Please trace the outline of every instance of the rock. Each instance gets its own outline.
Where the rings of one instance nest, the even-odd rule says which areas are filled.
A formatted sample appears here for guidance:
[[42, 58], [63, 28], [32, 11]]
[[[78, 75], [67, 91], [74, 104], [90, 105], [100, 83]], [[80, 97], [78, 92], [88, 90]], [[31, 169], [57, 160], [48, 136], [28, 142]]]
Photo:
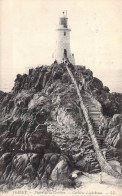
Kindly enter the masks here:
[[100, 89], [104, 88], [103, 87], [103, 84], [98, 78], [94, 77], [93, 78], [92, 84], [93, 88]]
[[2, 174], [5, 170], [7, 166], [8, 166], [12, 159], [12, 157], [11, 153], [6, 153], [2, 154], [2, 155], [0, 159], [0, 176], [2, 176]]
[[44, 123], [49, 116], [50, 112], [46, 110], [42, 109], [41, 111], [36, 114], [36, 120], [37, 122], [42, 124], [43, 123]]
[[121, 121], [122, 115], [118, 114], [114, 114], [116, 115], [113, 115], [113, 117], [110, 122], [109, 125], [111, 127], [115, 126], [120, 123], [121, 123]]
[[18, 119], [12, 122], [9, 127], [9, 136], [12, 137], [13, 135], [13, 137], [17, 135], [17, 130], [21, 127], [22, 123], [21, 119], [19, 117]]
[[[77, 169], [81, 171], [88, 172], [93, 172], [91, 171], [97, 168], [98, 170], [100, 167], [98, 164], [98, 163], [95, 157], [94, 156], [94, 152], [93, 154], [89, 154], [87, 153], [86, 155], [81, 158], [81, 159], [76, 162], [76, 164], [75, 164]], [[93, 163], [95, 164], [92, 164]], [[97, 166], [99, 167], [96, 167]]]
[[103, 86], [103, 90], [107, 92], [107, 94], [110, 90], [107, 86]]
[[28, 154], [17, 154], [16, 157], [15, 155], [12, 161], [12, 162], [14, 166], [16, 171], [19, 172], [23, 172], [27, 165], [29, 159]]
[[[11, 181], [12, 180], [15, 185], [16, 186], [21, 185], [19, 184], [23, 185], [27, 184], [34, 180], [37, 174], [37, 172], [39, 164], [39, 158], [38, 154], [29, 153], [25, 154], [25, 153], [23, 154], [17, 154], [17, 155], [13, 157], [12, 164], [15, 169], [11, 171], [13, 172], [11, 174], [9, 177], [9, 181]], [[13, 179], [13, 175], [17, 177], [18, 178]]]
[[0, 104], [1, 102], [7, 94], [7, 93], [4, 92], [0, 90]]
[[[61, 156], [60, 155], [60, 154], [49, 153], [44, 155], [42, 159], [40, 161], [40, 155], [35, 153], [23, 153], [21, 154], [16, 154], [10, 162], [12, 161], [12, 167], [13, 169], [10, 168], [10, 172], [9, 170], [7, 170], [5, 166], [4, 168], [5, 169], [4, 176], [10, 183], [8, 183], [14, 186], [19, 187], [20, 187], [26, 184], [28, 184], [36, 180], [36, 184], [39, 184], [39, 181], [41, 181], [41, 185], [47, 184], [48, 186], [50, 182], [50, 179], [53, 183], [57, 184], [57, 181], [60, 185], [61, 184], [65, 182], [59, 180], [64, 180], [68, 179], [69, 174], [70, 176], [71, 168], [68, 163], [68, 158]], [[6, 154], [1, 158], [5, 160], [6, 159], [8, 155]], [[57, 174], [56, 172], [58, 172], [58, 176]], [[37, 174], [38, 172], [38, 176]]]
[[109, 163], [112, 167], [113, 169], [117, 171], [121, 174], [122, 174], [122, 167], [118, 161], [112, 160], [114, 161], [109, 161]]
[[93, 76], [93, 73], [90, 69], [86, 69], [84, 72], [85, 75], [89, 76]]
[[41, 179], [41, 184], [43, 185], [47, 184], [46, 185], [50, 186], [58, 184], [64, 184], [64, 179], [66, 183], [67, 180], [68, 182], [68, 176], [69, 176], [72, 169], [69, 163], [69, 159], [63, 156], [60, 156], [60, 154], [46, 153], [40, 163], [40, 165], [38, 171], [39, 178]]
[[74, 170], [71, 175], [73, 178], [76, 178], [80, 176], [81, 174], [82, 176], [82, 172], [78, 170]]
[[97, 93], [97, 98], [100, 103], [101, 103], [103, 110], [103, 114], [111, 117], [115, 114], [120, 114], [121, 112], [120, 103], [121, 105], [121, 94], [117, 94], [109, 93], [103, 90], [102, 89], [98, 95]]
[[58, 163], [53, 170], [51, 175], [51, 179], [56, 182], [56, 181], [60, 181], [64, 179], [68, 176], [69, 176], [69, 175], [71, 171], [70, 171], [66, 161], [62, 160], [59, 162]]
[[47, 130], [47, 126], [45, 125], [38, 125], [35, 130], [35, 131], [32, 132], [29, 136], [27, 140], [28, 142], [28, 150], [42, 153], [43, 154], [44, 152], [48, 147], [52, 139], [51, 134], [52, 133], [48, 133]]
[[[80, 174], [80, 172], [75, 172], [75, 180], [71, 175], [74, 170], [85, 171], [90, 173], [101, 171], [88, 133], [87, 121], [86, 123], [82, 109], [80, 109], [80, 104], [76, 89], [66, 69], [65, 63], [60, 64], [56, 63], [49, 66], [40, 66], [34, 69], [29, 69], [29, 74], [17, 75], [17, 76], [13, 90], [9, 93], [0, 93], [0, 115], [1, 119], [0, 124], [0, 152], [1, 156], [0, 161], [0, 172], [1, 180], [0, 182], [7, 185], [8, 189], [20, 188], [25, 185], [30, 188], [41, 187], [45, 186], [48, 187], [58, 185], [65, 187], [74, 187], [80, 186], [77, 181]], [[101, 103], [104, 115], [101, 125], [101, 131], [105, 136], [106, 146], [112, 145], [114, 148], [119, 161], [121, 161], [119, 151], [121, 151], [121, 128], [120, 111], [121, 95], [118, 93], [110, 93], [108, 87], [104, 87], [101, 81], [93, 76], [92, 71], [82, 66], [76, 66], [70, 65], [70, 68], [78, 83], [82, 84], [82, 76], [88, 85], [89, 89], [82, 91], [81, 89], [81, 94], [89, 94], [89, 90], [96, 100]]]
[[71, 79], [68, 74], [69, 73], [64, 73], [62, 77], [62, 82], [65, 83], [71, 84]]
[[122, 136], [122, 130], [121, 125], [116, 126], [118, 127], [114, 127], [110, 129], [109, 130], [105, 139], [105, 142], [110, 145], [116, 147], [121, 148]]

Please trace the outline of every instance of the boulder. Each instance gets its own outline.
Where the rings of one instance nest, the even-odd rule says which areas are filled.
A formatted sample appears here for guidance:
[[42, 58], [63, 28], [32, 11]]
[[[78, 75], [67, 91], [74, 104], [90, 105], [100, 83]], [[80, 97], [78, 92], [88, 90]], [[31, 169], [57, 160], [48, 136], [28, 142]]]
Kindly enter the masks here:
[[43, 109], [36, 114], [36, 119], [37, 123], [41, 124], [40, 123], [42, 124], [46, 121], [50, 114], [50, 112], [48, 110], [44, 109]]
[[122, 167], [118, 161], [114, 160], [110, 161], [109, 162], [109, 163], [115, 171], [116, 171], [121, 174], [122, 174]]
[[84, 70], [84, 74], [88, 76], [93, 76], [93, 72], [89, 69], [85, 69], [87, 70]]
[[110, 89], [106, 86], [103, 86], [103, 90], [108, 93], [109, 93]]
[[114, 114], [113, 117], [109, 123], [109, 127], [113, 127], [120, 123], [121, 123], [121, 121], [122, 115], [120, 114]]
[[110, 129], [109, 130], [105, 139], [105, 142], [110, 145], [116, 147], [121, 148], [122, 136], [122, 129], [121, 125], [119, 125]]
[[12, 156], [10, 152], [8, 153], [6, 153], [2, 154], [1, 158], [0, 159], [0, 177], [4, 171], [9, 163], [11, 162], [12, 158]]
[[103, 85], [102, 81], [95, 77], [93, 77], [92, 84], [93, 88], [100, 89], [104, 88], [103, 87]]
[[28, 136], [27, 140], [28, 146], [28, 150], [36, 152], [39, 152], [43, 154], [48, 147], [52, 139], [51, 133], [48, 133], [47, 130], [47, 126], [45, 125], [38, 125], [35, 130], [36, 131], [34, 131]]

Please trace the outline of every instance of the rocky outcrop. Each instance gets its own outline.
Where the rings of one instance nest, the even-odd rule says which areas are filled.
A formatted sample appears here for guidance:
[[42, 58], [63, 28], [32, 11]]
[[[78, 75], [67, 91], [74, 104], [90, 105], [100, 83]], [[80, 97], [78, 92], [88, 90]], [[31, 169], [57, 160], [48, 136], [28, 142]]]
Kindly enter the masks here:
[[[34, 123], [24, 122], [20, 119], [17, 119], [10, 124], [8, 130], [3, 132], [0, 137], [1, 139], [1, 147], [2, 147], [0, 152], [1, 156], [0, 165], [0, 181], [2, 185], [7, 184], [7, 188], [19, 188], [26, 184], [26, 185], [34, 187], [39, 186], [39, 187], [44, 186], [52, 186], [58, 183], [63, 185], [63, 179], [68, 180], [67, 186], [70, 186], [70, 184], [73, 181], [69, 179], [70, 174], [73, 170], [73, 166], [70, 161], [68, 157], [62, 154], [60, 149], [56, 142], [52, 140], [52, 133], [47, 131], [47, 125], [43, 125]], [[7, 127], [6, 125], [5, 131]], [[58, 172], [58, 174], [55, 173]]]
[[[55, 63], [50, 66], [42, 66], [34, 69], [30, 69], [28, 74], [17, 75], [13, 89], [10, 93], [1, 93], [0, 102], [0, 151], [1, 158], [0, 165], [1, 187], [7, 186], [7, 188], [21, 187], [25, 184], [32, 187], [53, 186], [60, 183], [64, 186], [74, 186], [71, 176], [72, 171], [76, 169], [91, 173], [100, 171], [100, 165], [88, 130], [88, 126], [82, 109], [80, 106], [79, 98], [76, 92], [76, 88], [69, 75], [64, 64], [59, 65]], [[94, 99], [94, 104], [98, 103], [98, 106], [102, 107], [103, 113], [109, 116], [102, 119], [101, 131], [105, 136], [106, 145], [116, 148], [117, 156], [121, 157], [119, 152], [121, 140], [120, 121], [119, 112], [120, 114], [120, 94], [114, 94], [110, 93], [108, 88], [103, 86], [102, 82], [98, 79], [94, 77], [92, 71], [82, 66], [71, 66], [70, 68], [73, 72], [73, 74], [79, 86], [82, 87], [83, 83], [82, 78], [84, 77], [86, 86], [84, 87], [84, 91], [86, 94], [91, 93]], [[112, 154], [115, 159], [116, 155]], [[111, 116], [114, 114], [113, 119]], [[81, 93], [83, 92], [81, 88]]]
[[9, 153], [5, 153], [1, 156], [0, 163], [0, 168], [2, 168], [1, 175], [1, 179], [0, 181], [2, 185], [6, 183], [6, 188], [20, 188], [24, 185], [26, 185], [32, 188], [36, 188], [37, 186], [40, 188], [44, 186], [52, 187], [58, 184], [61, 184], [66, 185], [66, 182], [68, 187], [70, 187], [72, 183], [72, 180], [70, 180], [70, 175], [73, 169], [69, 159], [65, 156], [60, 154], [54, 153], [47, 153], [42, 156], [38, 153], [17, 153], [16, 155]]
[[117, 158], [115, 160], [119, 161], [122, 165], [122, 124], [121, 119], [122, 121], [122, 116], [119, 114], [115, 114], [112, 118], [108, 120], [108, 123], [104, 129], [103, 127], [103, 132], [104, 132], [106, 136], [105, 141], [105, 143], [111, 147], [110, 149], [112, 157], [113, 156]]
[[122, 135], [121, 137], [122, 134], [121, 131], [122, 133], [122, 129], [121, 122], [122, 118], [121, 114], [116, 114], [111, 118], [103, 118], [101, 121], [101, 130], [105, 136], [105, 138], [106, 136], [105, 141], [107, 144], [116, 148], [116, 146], [118, 150], [119, 149], [121, 148]]
[[96, 98], [101, 104], [103, 109], [103, 113], [104, 115], [112, 117], [115, 114], [121, 113], [121, 107], [120, 107], [122, 95], [119, 93], [109, 93], [109, 91], [108, 87], [103, 87], [103, 89], [99, 90], [101, 89], [93, 90], [93, 94]]

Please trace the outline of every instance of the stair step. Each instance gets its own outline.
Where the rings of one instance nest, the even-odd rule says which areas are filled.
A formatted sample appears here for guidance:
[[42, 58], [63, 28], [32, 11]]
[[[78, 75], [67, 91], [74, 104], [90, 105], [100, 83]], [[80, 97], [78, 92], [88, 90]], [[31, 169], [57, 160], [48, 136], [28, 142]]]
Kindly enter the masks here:
[[91, 163], [96, 163], [96, 160], [92, 160]]
[[110, 155], [106, 155], [107, 158], [112, 158], [112, 156]]
[[88, 110], [90, 116], [97, 117], [101, 118], [100, 117], [101, 115], [97, 112], [90, 111]]
[[100, 115], [95, 115], [91, 113], [89, 114], [91, 118], [92, 117], [94, 119], [100, 119]]
[[98, 144], [101, 146], [107, 147], [106, 146], [106, 145], [99, 140], [97, 140]]
[[113, 157], [109, 154], [108, 156], [106, 153], [106, 157], [110, 158], [111, 156], [111, 158]]
[[95, 134], [97, 138], [100, 138], [105, 139], [105, 136], [101, 135]]
[[95, 115], [98, 116], [99, 115], [100, 117], [100, 113], [97, 112], [99, 111], [92, 111], [88, 109], [89, 114], [95, 116]]
[[[92, 114], [93, 113], [97, 113], [99, 111], [93, 110], [88, 109], [88, 112]], [[100, 115], [100, 114], [99, 113], [99, 115]]]
[[114, 159], [112, 158], [108, 159], [106, 158], [107, 161], [112, 161]]
[[94, 129], [99, 131], [99, 125], [96, 124], [94, 125], [93, 126]]
[[89, 112], [90, 115], [94, 117], [99, 117], [100, 119], [100, 114], [98, 113]]
[[100, 123], [98, 119], [94, 119], [92, 120], [96, 121]]
[[97, 138], [98, 143], [103, 144], [102, 142], [104, 142], [104, 140], [100, 138]]
[[86, 97], [85, 96], [83, 100], [85, 101], [88, 100], [86, 101], [90, 101], [92, 100]]
[[[96, 108], [92, 109], [87, 107], [90, 114], [91, 113], [97, 113], [100, 112], [95, 109]], [[100, 115], [100, 114], [99, 113], [99, 115]]]
[[111, 157], [107, 157], [106, 155], [106, 159], [113, 159], [113, 157], [109, 156]]
[[110, 153], [105, 153], [107, 154], [105, 155], [110, 157], [111, 156]]
[[97, 128], [100, 126], [100, 122], [98, 121], [94, 121], [94, 123], [97, 127], [98, 126]]
[[98, 109], [93, 105], [91, 105], [87, 103], [86, 106], [87, 104], [89, 108], [92, 109]]
[[112, 159], [114, 157], [108, 156], [105, 157], [108, 159]]
[[96, 136], [97, 139], [101, 139], [104, 140], [106, 138], [104, 136], [100, 137], [102, 136]]
[[93, 110], [91, 109], [98, 111], [99, 111], [94, 105], [86, 104], [84, 104], [89, 106], [89, 109]]
[[99, 147], [102, 149], [106, 148], [107, 147], [103, 144], [99, 144], [99, 141], [98, 143]]
[[99, 132], [98, 128], [96, 128], [98, 129], [94, 128], [95, 134], [99, 134]]
[[83, 100], [84, 104], [89, 104], [87, 105], [91, 106], [95, 107], [95, 105], [90, 102], [85, 100], [84, 102]]
[[106, 146], [104, 142], [101, 140], [97, 140], [99, 145], [104, 146]]
[[96, 106], [95, 105], [90, 103], [91, 102], [85, 101], [84, 100], [84, 104], [89, 105], [91, 107], [95, 107], [96, 109]]
[[96, 173], [100, 172], [100, 169], [95, 169], [89, 172], [90, 173]]
[[98, 116], [94, 116], [90, 115], [90, 117], [94, 120], [100, 120], [100, 117]]
[[100, 117], [96, 117], [90, 116], [93, 120], [99, 121], [100, 119]]
[[99, 121], [101, 120], [97, 119], [94, 119], [92, 118], [93, 123], [98, 126], [98, 122], [100, 126], [100, 122]]
[[100, 140], [96, 140], [98, 141], [98, 144], [102, 145], [100, 146], [105, 146], [106, 149], [106, 143], [105, 145], [104, 141]]
[[106, 147], [104, 146], [100, 146], [99, 144], [99, 146], [101, 150]]
[[100, 117], [100, 112], [96, 111], [90, 111], [88, 112], [92, 115], [97, 115], [98, 116], [99, 115]]
[[93, 123], [97, 126], [96, 130], [98, 133], [99, 135], [99, 129], [100, 123], [96, 122]]

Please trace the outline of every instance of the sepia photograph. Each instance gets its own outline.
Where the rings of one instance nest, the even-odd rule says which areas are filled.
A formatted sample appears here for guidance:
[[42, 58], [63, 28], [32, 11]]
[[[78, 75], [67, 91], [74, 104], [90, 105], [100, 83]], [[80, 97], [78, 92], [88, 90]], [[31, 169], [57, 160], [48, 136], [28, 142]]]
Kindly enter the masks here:
[[24, 196], [59, 195], [104, 196], [122, 196], [122, 0], [0, 0], [0, 196]]

